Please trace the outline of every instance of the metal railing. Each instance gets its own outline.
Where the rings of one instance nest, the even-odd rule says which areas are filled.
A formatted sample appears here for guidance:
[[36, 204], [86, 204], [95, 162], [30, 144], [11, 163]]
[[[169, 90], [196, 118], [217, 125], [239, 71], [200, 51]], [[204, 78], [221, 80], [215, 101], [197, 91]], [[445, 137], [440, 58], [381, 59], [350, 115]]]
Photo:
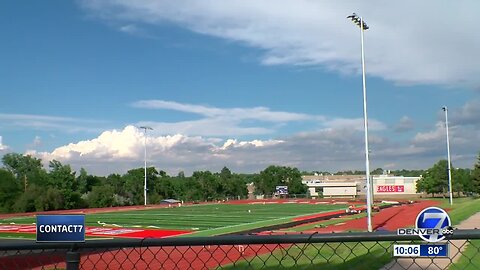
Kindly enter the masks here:
[[150, 238], [141, 239], [89, 240], [84, 243], [37, 243], [25, 240], [19, 241], [0, 242], [0, 269], [183, 269], [333, 269], [337, 270], [346, 269], [480, 269], [480, 230], [457, 230], [444, 242], [449, 244], [449, 256], [442, 258], [438, 257], [418, 258], [396, 258], [392, 256], [393, 245], [398, 244], [411, 244], [420, 242], [418, 236], [397, 235], [393, 232], [278, 235], [237, 235], [210, 237]]

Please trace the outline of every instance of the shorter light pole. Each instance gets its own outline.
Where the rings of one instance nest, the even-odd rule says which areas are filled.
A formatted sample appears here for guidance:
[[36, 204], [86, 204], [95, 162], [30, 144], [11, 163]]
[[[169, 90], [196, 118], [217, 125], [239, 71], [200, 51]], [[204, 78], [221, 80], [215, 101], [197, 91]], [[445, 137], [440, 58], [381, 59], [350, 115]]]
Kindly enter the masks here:
[[146, 138], [147, 130], [153, 130], [153, 128], [146, 126], [142, 126], [138, 128], [145, 130], [144, 131], [144, 204], [146, 207], [147, 203], [147, 159], [146, 142]]
[[450, 205], [453, 205], [453, 193], [452, 188], [451, 169], [451, 161], [450, 152], [449, 135], [448, 116], [448, 109], [445, 105], [442, 109], [445, 113], [445, 120], [446, 134], [447, 154], [448, 177], [449, 193], [449, 197]]

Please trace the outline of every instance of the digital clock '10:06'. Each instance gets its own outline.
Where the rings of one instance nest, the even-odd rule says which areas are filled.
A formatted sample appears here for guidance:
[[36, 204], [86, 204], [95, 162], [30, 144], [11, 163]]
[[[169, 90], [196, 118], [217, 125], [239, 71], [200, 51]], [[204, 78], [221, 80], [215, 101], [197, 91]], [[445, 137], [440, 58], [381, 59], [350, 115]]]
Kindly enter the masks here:
[[419, 244], [417, 245], [394, 245], [393, 250], [393, 256], [396, 257], [444, 257], [448, 256], [448, 244]]

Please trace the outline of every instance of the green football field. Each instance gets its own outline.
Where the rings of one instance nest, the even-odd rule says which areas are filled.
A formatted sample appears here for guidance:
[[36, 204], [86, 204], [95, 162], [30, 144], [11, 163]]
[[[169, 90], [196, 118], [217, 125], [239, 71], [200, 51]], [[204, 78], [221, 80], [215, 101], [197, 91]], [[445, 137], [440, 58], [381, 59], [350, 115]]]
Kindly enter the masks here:
[[[345, 209], [347, 205], [339, 204], [334, 205], [293, 203], [273, 204], [216, 204], [194, 205], [170, 208], [165, 208], [90, 214], [86, 214], [86, 226], [103, 226], [162, 229], [187, 230], [198, 231], [195, 235], [211, 235], [257, 228], [270, 225], [286, 223], [292, 221], [293, 217], [315, 214], [323, 212], [341, 209]], [[35, 222], [35, 216], [30, 217], [17, 217], [4, 219], [0, 219], [0, 224], [31, 224]]]

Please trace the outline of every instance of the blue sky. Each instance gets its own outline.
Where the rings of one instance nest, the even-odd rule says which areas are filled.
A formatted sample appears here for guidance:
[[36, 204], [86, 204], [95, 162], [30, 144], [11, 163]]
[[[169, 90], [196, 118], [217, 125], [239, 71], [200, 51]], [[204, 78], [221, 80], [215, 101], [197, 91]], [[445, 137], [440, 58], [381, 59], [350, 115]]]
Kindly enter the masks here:
[[147, 134], [148, 163], [173, 175], [179, 171], [218, 170], [226, 166], [237, 172], [256, 172], [271, 164], [293, 166], [303, 170], [327, 170], [364, 169], [363, 148], [363, 119], [359, 29], [344, 17], [355, 11], [363, 16], [371, 28], [365, 34], [371, 166], [389, 169], [427, 168], [446, 155], [443, 105], [449, 108], [452, 160], [454, 167], [472, 167], [480, 148], [480, 112], [478, 51], [480, 40], [475, 28], [476, 14], [480, 4], [475, 1], [463, 1], [459, 4], [433, 1], [384, 3], [380, 1], [239, 1], [203, 1], [82, 0], [42, 2], [4, 1], [0, 4], [0, 60], [1, 87], [0, 112], [0, 153], [16, 152], [34, 155], [45, 161], [55, 159], [96, 174], [120, 172], [143, 165], [143, 133], [134, 126], [149, 125], [155, 129]]

